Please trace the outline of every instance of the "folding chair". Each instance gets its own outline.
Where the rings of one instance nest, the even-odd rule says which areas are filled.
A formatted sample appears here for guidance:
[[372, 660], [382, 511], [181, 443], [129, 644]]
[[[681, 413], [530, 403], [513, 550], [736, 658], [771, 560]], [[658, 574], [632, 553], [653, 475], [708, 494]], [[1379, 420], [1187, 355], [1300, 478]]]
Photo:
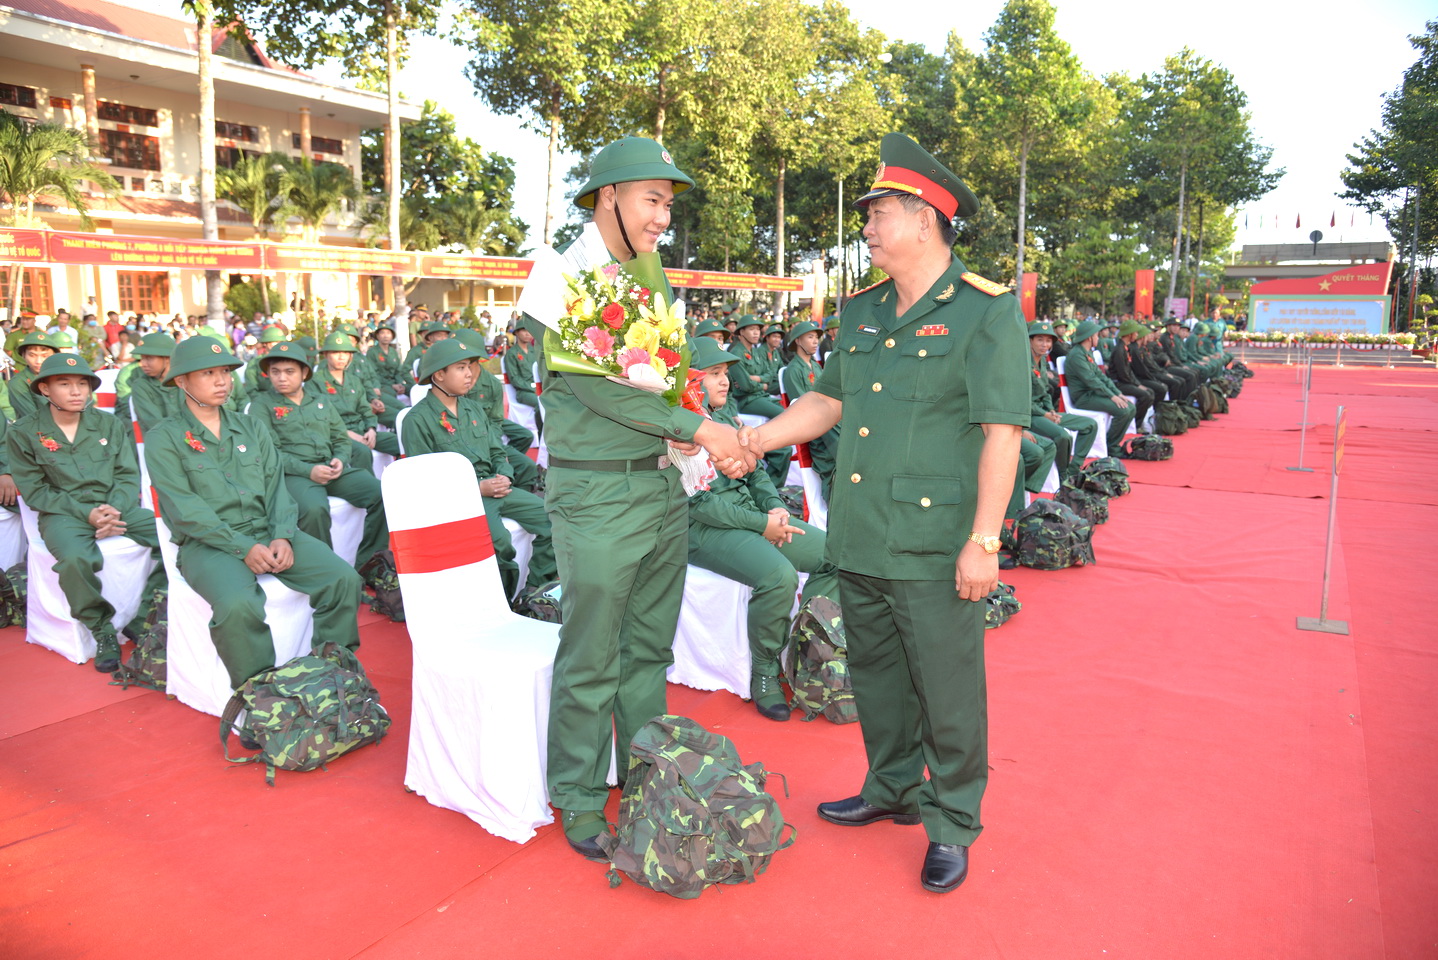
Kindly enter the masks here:
[[449, 452], [407, 457], [393, 465], [382, 479], [385, 506], [413, 652], [413, 700], [405, 786], [437, 806], [462, 813], [496, 836], [522, 843], [552, 819], [545, 780], [550, 685], [558, 639], [558, 627], [513, 614], [504, 594], [473, 466], [461, 455]]

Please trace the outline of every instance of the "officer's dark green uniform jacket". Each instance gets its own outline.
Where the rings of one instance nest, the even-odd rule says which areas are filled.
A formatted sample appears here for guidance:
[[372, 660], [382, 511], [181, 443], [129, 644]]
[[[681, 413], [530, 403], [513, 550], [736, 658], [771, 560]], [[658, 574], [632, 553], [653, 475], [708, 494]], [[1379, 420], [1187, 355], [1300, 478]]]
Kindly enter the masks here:
[[828, 556], [840, 570], [894, 580], [953, 580], [957, 553], [971, 531], [978, 495], [972, 478], [984, 440], [981, 423], [1028, 425], [1031, 418], [1025, 328], [1017, 299], [1011, 295], [990, 296], [961, 279], [966, 269], [957, 259], [901, 320], [895, 316], [897, 295], [889, 282], [858, 295], [845, 309], [836, 346], [814, 388], [843, 403], [843, 422], [829, 517]]

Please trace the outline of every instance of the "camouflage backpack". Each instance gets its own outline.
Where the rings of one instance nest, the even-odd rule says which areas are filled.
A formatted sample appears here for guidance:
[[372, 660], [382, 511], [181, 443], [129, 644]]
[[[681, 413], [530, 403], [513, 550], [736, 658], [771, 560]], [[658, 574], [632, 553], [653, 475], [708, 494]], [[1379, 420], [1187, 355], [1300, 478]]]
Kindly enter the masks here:
[[1105, 494], [1086, 489], [1074, 479], [1065, 479], [1060, 489], [1054, 496], [1054, 500], [1068, 506], [1079, 516], [1096, 526], [1106, 523], [1109, 518], [1108, 498]]
[[556, 623], [563, 623], [561, 607], [561, 585], [558, 580], [547, 582], [532, 590], [524, 593], [515, 601], [512, 608], [514, 612], [543, 622]]
[[793, 485], [779, 487], [776, 491], [785, 507], [791, 515], [800, 517], [804, 516], [805, 500], [802, 486]]
[[1184, 414], [1181, 405], [1175, 402], [1165, 401], [1159, 401], [1155, 406], [1156, 432], [1166, 436], [1180, 435], [1186, 433], [1189, 428], [1188, 418]]
[[1166, 437], [1151, 434], [1137, 436], [1124, 442], [1122, 449], [1125, 459], [1155, 461], [1172, 459], [1174, 449], [1172, 442]]
[[405, 622], [405, 616], [402, 593], [400, 588], [392, 552], [388, 548], [377, 552], [358, 569], [365, 585], [374, 592], [367, 602], [372, 611], [388, 617], [393, 622]]
[[[329, 761], [359, 747], [384, 738], [391, 721], [357, 658], [349, 649], [330, 641], [313, 654], [301, 656], [249, 679], [232, 696], [220, 720], [220, 738], [228, 759], [235, 763], [264, 762], [267, 769], [266, 782], [273, 787], [276, 768], [299, 771], [324, 768]], [[227, 738], [231, 730], [257, 745], [259, 753], [253, 757], [230, 758]], [[235, 723], [242, 710], [247, 714], [242, 726]]]
[[1199, 413], [1202, 420], [1214, 420], [1219, 412], [1219, 394], [1205, 383], [1199, 385], [1195, 394], [1197, 399]]
[[805, 721], [811, 721], [821, 714], [835, 724], [851, 723], [858, 719], [847, 662], [845, 636], [840, 605], [827, 597], [813, 597], [801, 606], [791, 629], [786, 679], [793, 693], [793, 705], [801, 710]]
[[1229, 369], [1238, 374], [1242, 379], [1252, 378], [1255, 374], [1247, 365], [1240, 361], [1234, 360], [1230, 365]]
[[1195, 405], [1195, 401], [1191, 401], [1180, 405], [1179, 410], [1185, 418], [1190, 429], [1199, 425], [1204, 418]]
[[710, 884], [754, 882], [776, 852], [793, 844], [794, 835], [783, 838], [785, 824], [776, 799], [765, 790], [767, 775], [761, 764], [743, 765], [730, 739], [710, 732], [688, 718], [660, 714], [641, 727], [632, 740], [627, 777], [620, 800], [616, 835], [601, 834], [597, 841], [614, 865], [608, 876], [612, 887], [622, 882], [621, 872], [640, 884], [681, 899], [697, 898]]
[[1096, 459], [1081, 469], [1078, 482], [1083, 489], [1101, 494], [1110, 498], [1124, 495], [1130, 492], [1128, 472], [1122, 461], [1112, 456]]
[[168, 601], [167, 594], [157, 592], [131, 654], [112, 675], [112, 685], [121, 685], [124, 689], [134, 684], [161, 692], [165, 692], [167, 679], [167, 640], [168, 630], [167, 613]]
[[27, 580], [28, 576], [27, 560], [23, 559], [0, 575], [0, 627], [26, 625]]
[[995, 589], [985, 597], [985, 630], [1000, 626], [1022, 609], [1022, 603], [1017, 600], [1014, 587], [999, 581]]
[[1005, 534], [1012, 545], [1013, 556], [1017, 563], [1037, 569], [1052, 570], [1095, 563], [1092, 541], [1093, 526], [1064, 504], [1054, 500], [1037, 499], [1017, 515], [1012, 529]]

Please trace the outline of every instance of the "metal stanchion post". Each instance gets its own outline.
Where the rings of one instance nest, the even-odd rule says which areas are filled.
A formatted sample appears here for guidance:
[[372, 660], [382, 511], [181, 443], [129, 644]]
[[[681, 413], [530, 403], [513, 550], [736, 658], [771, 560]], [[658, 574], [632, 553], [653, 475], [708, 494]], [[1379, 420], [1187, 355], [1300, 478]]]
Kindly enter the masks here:
[[1306, 442], [1306, 431], [1308, 424], [1307, 417], [1311, 387], [1312, 363], [1313, 358], [1309, 357], [1305, 366], [1306, 374], [1303, 383], [1303, 414], [1300, 426], [1300, 451], [1297, 465], [1286, 469], [1297, 472], [1313, 472], [1313, 468], [1307, 468], [1303, 466], [1304, 454]]
[[1298, 629], [1344, 635], [1350, 633], [1347, 621], [1327, 620], [1332, 557], [1336, 515], [1336, 498], [1339, 474], [1341, 469], [1346, 428], [1346, 408], [1339, 405], [1335, 426], [1332, 474], [1330, 492], [1330, 507], [1328, 517], [1320, 612], [1319, 618], [1298, 617], [1296, 623]]

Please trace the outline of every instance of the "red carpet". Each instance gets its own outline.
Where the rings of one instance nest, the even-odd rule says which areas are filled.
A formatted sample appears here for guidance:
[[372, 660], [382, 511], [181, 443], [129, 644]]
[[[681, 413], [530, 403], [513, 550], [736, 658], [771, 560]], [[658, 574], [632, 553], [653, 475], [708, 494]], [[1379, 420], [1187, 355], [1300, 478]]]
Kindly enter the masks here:
[[[389, 739], [313, 774], [282, 774], [269, 790], [258, 767], [223, 762], [214, 720], [153, 693], [109, 687], [92, 671], [25, 643], [18, 628], [0, 634], [0, 958], [300, 957], [816, 957], [959, 956], [969, 958], [1410, 958], [1438, 956], [1438, 832], [1432, 811], [1438, 768], [1432, 692], [1438, 677], [1428, 599], [1436, 575], [1438, 377], [1430, 370], [1316, 369], [1305, 460], [1315, 474], [1295, 474], [1300, 406], [1291, 368], [1263, 367], [1221, 420], [1177, 438], [1174, 461], [1130, 464], [1134, 492], [1112, 503], [1112, 520], [1095, 534], [1097, 565], [1063, 572], [1009, 571], [1025, 610], [988, 638], [993, 775], [968, 883], [954, 895], [928, 895], [917, 886], [923, 831], [886, 824], [852, 831], [819, 822], [813, 805], [854, 792], [865, 766], [856, 726], [767, 722], [735, 697], [671, 687], [670, 708], [732, 737], [743, 755], [787, 775], [793, 797], [779, 799], [799, 838], [755, 885], [720, 888], [683, 903], [626, 883], [611, 891], [602, 867], [576, 859], [553, 826], [521, 848], [402, 791], [410, 673], [405, 631], [363, 614], [363, 656], [396, 721]], [[1352, 637], [1296, 631], [1295, 616], [1317, 616], [1334, 408], [1351, 407], [1330, 617], [1350, 621]]]

